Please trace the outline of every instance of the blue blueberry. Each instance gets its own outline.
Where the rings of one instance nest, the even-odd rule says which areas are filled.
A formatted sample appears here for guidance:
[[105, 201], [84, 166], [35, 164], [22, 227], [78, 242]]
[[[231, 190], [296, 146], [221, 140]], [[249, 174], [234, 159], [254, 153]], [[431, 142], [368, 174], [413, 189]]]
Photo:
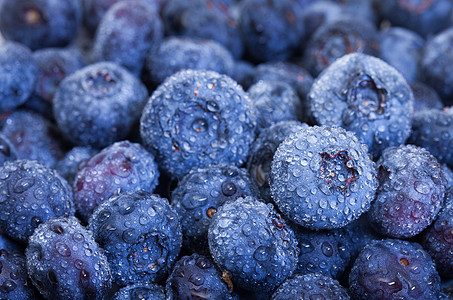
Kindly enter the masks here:
[[31, 300], [36, 299], [37, 294], [35, 294], [35, 290], [30, 281], [28, 275], [25, 255], [17, 252], [6, 250], [0, 247], [0, 299], [12, 299]]
[[448, 188], [453, 186], [453, 170], [448, 167], [448, 165], [444, 164], [442, 164], [442, 169], [444, 173], [446, 180], [446, 186], [447, 190]]
[[142, 191], [138, 191], [116, 195], [105, 201], [97, 207], [90, 218], [88, 227], [93, 233], [94, 238], [99, 244], [104, 249], [112, 271], [113, 282], [121, 286], [135, 283], [156, 282], [163, 280], [171, 270], [180, 252], [182, 241], [182, 236], [179, 216], [171, 207], [167, 199]]
[[64, 154], [62, 135], [56, 126], [41, 115], [30, 111], [20, 110], [16, 110], [6, 116], [2, 123], [0, 133], [10, 141], [14, 149], [18, 159], [22, 159], [35, 160], [44, 165], [53, 168], [59, 159], [63, 158]]
[[110, 268], [105, 253], [94, 240], [92, 233], [82, 226], [75, 217], [62, 217], [51, 219], [38, 227], [30, 238], [25, 252], [26, 256], [28, 273], [34, 285], [46, 299], [91, 299], [96, 300], [107, 299], [108, 292], [112, 285], [112, 278]]
[[234, 63], [233, 67], [233, 71], [231, 75], [232, 78], [236, 81], [245, 89], [246, 89], [251, 86], [252, 82], [251, 82], [253, 75], [255, 71], [255, 66], [250, 62], [246, 60], [236, 60]]
[[317, 273], [310, 273], [308, 274], [298, 274], [285, 280], [275, 291], [272, 296], [272, 300], [288, 300], [311, 299], [336, 300], [349, 300], [350, 298], [348, 291], [336, 280], [324, 275]]
[[13, 0], [5, 0], [0, 3], [0, 30], [5, 39], [20, 42], [33, 50], [50, 47], [62, 47], [67, 45], [74, 40], [81, 24], [82, 12], [82, 5], [80, 0], [68, 0], [64, 1], [56, 0], [23, 0], [19, 1]]
[[346, 54], [355, 53], [361, 53], [378, 56], [377, 32], [374, 26], [370, 21], [350, 16], [342, 16], [344, 17], [335, 19], [320, 26], [307, 42], [302, 58], [302, 64], [314, 77], [318, 77], [321, 72], [328, 67], [335, 61]]
[[446, 105], [453, 105], [453, 74], [449, 67], [453, 62], [453, 27], [450, 27], [434, 36], [426, 42], [420, 64], [424, 82], [436, 90]]
[[162, 22], [157, 10], [145, 0], [135, 0], [131, 1], [121, 1], [111, 6], [102, 18], [97, 28], [93, 48], [93, 58], [98, 61], [112, 61], [121, 65], [137, 76], [141, 74], [148, 51], [153, 47], [157, 47], [163, 38], [164, 30]]
[[7, 161], [17, 160], [17, 154], [15, 148], [6, 136], [0, 133], [0, 166], [1, 166]]
[[82, 163], [90, 158], [98, 152], [94, 149], [90, 147], [78, 146], [80, 147], [75, 147], [68, 151], [63, 158], [56, 163], [55, 168], [61, 176], [65, 178], [70, 185], [72, 185], [79, 169]]
[[282, 141], [291, 134], [306, 129], [309, 125], [296, 121], [281, 121], [263, 130], [251, 146], [247, 162], [247, 169], [250, 175], [252, 181], [259, 188], [260, 198], [267, 202], [272, 202], [270, 191], [269, 182], [269, 175], [271, 171], [271, 165], [275, 152]]
[[300, 113], [301, 115], [302, 104], [295, 90], [291, 86], [284, 82], [280, 81], [259, 81], [251, 86], [248, 90], [249, 97], [256, 111], [257, 135], [264, 129], [280, 121], [291, 120], [298, 120]]
[[413, 82], [420, 78], [419, 64], [425, 42], [425, 40], [413, 31], [399, 27], [391, 27], [380, 32], [378, 37], [380, 46], [380, 57], [385, 61], [397, 69], [405, 78], [408, 82]]
[[12, 252], [24, 253], [25, 248], [24, 248], [22, 244], [17, 243], [5, 234], [1, 232], [0, 237], [0, 249], [3, 249]]
[[403, 145], [399, 147], [391, 147], [385, 150], [377, 163], [379, 184], [376, 194], [376, 199], [372, 204], [368, 216], [374, 228], [379, 232], [390, 237], [407, 238], [414, 236], [427, 227], [436, 217], [442, 205], [445, 194], [446, 182], [445, 176], [441, 167], [433, 155], [424, 149], [413, 145]]
[[55, 95], [53, 109], [56, 121], [60, 129], [68, 139], [77, 145], [97, 147], [99, 148], [107, 146], [114, 142], [125, 138], [139, 117], [147, 99], [147, 91], [145, 87], [137, 78], [120, 66], [112, 62], [99, 62], [85, 67], [66, 77], [60, 84]]
[[17, 241], [26, 244], [28, 238], [40, 224], [51, 218], [63, 216], [74, 215], [74, 211], [73, 195], [69, 184], [54, 170], [44, 166], [35, 161], [23, 160], [14, 160], [16, 161], [6, 162], [0, 169], [0, 229], [6, 234]]
[[320, 0], [310, 3], [303, 11], [303, 16], [305, 31], [306, 38], [309, 39], [316, 30], [324, 24], [336, 19], [342, 16], [342, 7], [337, 3], [333, 1], [327, 0]]
[[144, 300], [148, 299], [157, 300], [166, 300], [165, 292], [163, 287], [159, 285], [151, 283], [133, 283], [135, 284], [128, 285], [122, 288], [116, 292], [112, 299], [113, 300]]
[[244, 47], [242, 37], [238, 27], [238, 22], [234, 14], [233, 0], [194, 0], [190, 1], [182, 0], [168, 0], [162, 11], [162, 16], [167, 34], [173, 36], [182, 36], [198, 38], [208, 40], [213, 40], [221, 44], [230, 51], [236, 59], [242, 57]]
[[208, 232], [209, 249], [214, 260], [221, 270], [228, 272], [233, 283], [242, 289], [260, 292], [271, 292], [287, 278], [292, 275], [296, 267], [299, 251], [293, 231], [273, 208], [272, 204], [266, 204], [251, 196], [243, 198], [241, 197], [236, 200], [227, 202], [221, 206], [211, 221]]
[[349, 290], [353, 299], [433, 299], [437, 299], [440, 292], [440, 277], [430, 256], [419, 244], [401, 240], [393, 239], [386, 239], [372, 242], [364, 247], [356, 260], [349, 276]]
[[451, 188], [446, 191], [445, 203], [440, 212], [437, 218], [421, 235], [421, 243], [424, 249], [429, 253], [436, 265], [436, 269], [443, 278], [453, 278], [453, 258], [451, 254], [453, 250], [453, 189]]
[[291, 57], [295, 50], [299, 47], [303, 40], [304, 34], [304, 24], [302, 14], [300, 9], [294, 1], [288, 0], [245, 0], [240, 3], [239, 26], [247, 53], [251, 59], [259, 62], [263, 62], [273, 60], [285, 60]]
[[124, 193], [130, 191], [144, 190], [152, 193], [158, 182], [159, 172], [156, 164], [153, 155], [148, 152], [139, 144], [126, 141], [121, 141], [113, 144], [103, 149], [82, 164], [79, 169], [73, 183], [74, 201], [76, 209], [82, 220], [86, 221], [97, 206], [115, 194]]
[[375, 157], [379, 156], [386, 147], [402, 145], [410, 135], [411, 129], [413, 106], [413, 95], [410, 87], [402, 75], [395, 69], [380, 59], [362, 53], [355, 53], [344, 56], [336, 61], [316, 79], [311, 89], [308, 99], [312, 116], [320, 125], [335, 126], [340, 126], [355, 133], [363, 143], [367, 145], [371, 154]]
[[297, 225], [292, 226], [299, 244], [300, 251], [296, 270], [295, 274], [302, 274], [319, 273], [338, 280], [343, 274], [350, 261], [352, 249], [345, 232], [342, 228], [333, 230], [323, 230], [315, 231], [309, 230]]
[[435, 109], [431, 109], [415, 112], [413, 118], [412, 132], [408, 142], [417, 145], [426, 149], [441, 163], [446, 163], [450, 168], [453, 167], [453, 153], [451, 150], [451, 145], [453, 141], [453, 136], [451, 133], [453, 129], [453, 109], [447, 108], [443, 110]]
[[369, 208], [377, 187], [375, 164], [370, 158], [366, 146], [359, 141], [355, 134], [339, 127], [313, 126], [289, 136], [278, 146], [271, 165], [270, 182], [270, 190], [274, 201], [283, 215], [295, 223], [314, 230], [339, 228], [344, 226], [356, 219]]
[[38, 73], [38, 67], [36, 62], [33, 58], [32, 53], [26, 46], [13, 42], [4, 42], [0, 47], [0, 82], [2, 83], [0, 86], [0, 94], [1, 98], [0, 105], [0, 113], [4, 113], [17, 107], [25, 103], [32, 93], [34, 89]]
[[219, 43], [212, 40], [203, 40], [195, 38], [171, 36], [163, 40], [161, 44], [148, 53], [148, 63], [147, 65], [150, 76], [155, 85], [159, 85], [168, 77], [179, 71], [186, 69], [201, 70], [209, 70], [217, 72], [221, 74], [231, 75], [233, 73], [234, 59], [228, 50]]
[[452, 25], [452, 21], [451, 17], [453, 10], [453, 3], [449, 0], [423, 1], [407, 0], [403, 1], [399, 0], [384, 0], [376, 2], [378, 11], [381, 17], [390, 21], [393, 26], [401, 26], [412, 30], [425, 37], [437, 33], [442, 30], [447, 28]]
[[210, 257], [197, 254], [193, 254], [190, 256], [184, 256], [178, 260], [174, 267], [172, 272], [166, 281], [166, 290], [167, 300], [188, 299], [212, 299], [233, 300], [232, 292], [227, 284], [222, 278], [222, 274], [216, 267], [214, 262]]
[[247, 95], [239, 85], [229, 77], [212, 71], [192, 70], [183, 70], [169, 77], [155, 90], [143, 111], [140, 123], [140, 131], [143, 144], [156, 155], [156, 160], [161, 168], [173, 178], [180, 178], [189, 172], [192, 167], [204, 166], [213, 163], [230, 163], [234, 165], [240, 165], [245, 162], [251, 144], [255, 137], [255, 113]]
[[425, 110], [434, 109], [442, 110], [444, 107], [443, 103], [439, 95], [433, 88], [426, 84], [421, 82], [413, 82], [409, 84], [412, 90], [414, 97], [414, 112]]
[[226, 164], [222, 164], [218, 165], [214, 164], [201, 168], [194, 168], [178, 182], [176, 188], [172, 191], [171, 196], [172, 205], [181, 218], [181, 222], [183, 237], [183, 244], [185, 248], [192, 252], [196, 252], [200, 254], [209, 254], [207, 236], [209, 225], [218, 208], [226, 202], [234, 200], [239, 197], [254, 196], [258, 195], [257, 187], [253, 184], [246, 170], [241, 168]]

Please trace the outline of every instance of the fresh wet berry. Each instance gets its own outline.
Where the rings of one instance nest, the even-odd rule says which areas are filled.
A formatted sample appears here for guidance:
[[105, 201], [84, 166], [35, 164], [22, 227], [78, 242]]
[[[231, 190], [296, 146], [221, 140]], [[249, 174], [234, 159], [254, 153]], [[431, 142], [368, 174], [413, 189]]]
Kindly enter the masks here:
[[440, 275], [444, 278], [453, 278], [453, 258], [451, 254], [453, 250], [453, 189], [451, 188], [446, 192], [445, 203], [437, 218], [422, 234], [422, 238], [421, 243], [424, 248], [431, 256], [436, 265], [436, 267]]
[[0, 113], [4, 113], [17, 107], [25, 103], [30, 95], [31, 95], [34, 89], [38, 73], [38, 67], [36, 62], [33, 58], [32, 53], [28, 48], [21, 44], [13, 42], [5, 42], [0, 45], [0, 82], [2, 83], [0, 86], [0, 95], [2, 100], [0, 102]]
[[200, 167], [213, 163], [230, 163], [234, 165], [240, 165], [245, 162], [251, 144], [255, 137], [255, 113], [248, 96], [241, 87], [229, 77], [213, 71], [193, 70], [183, 70], [169, 77], [155, 90], [144, 109], [141, 117], [140, 126], [141, 137], [146, 148], [155, 153], [159, 166], [173, 178], [180, 178], [189, 172], [192, 167]]
[[105, 147], [114, 142], [125, 138], [139, 117], [147, 99], [147, 91], [144, 85], [134, 76], [122, 67], [112, 62], [100, 62], [87, 66], [65, 78], [60, 84], [55, 95], [53, 109], [56, 122], [67, 139], [80, 146]]
[[172, 269], [181, 249], [182, 237], [179, 215], [171, 207], [167, 199], [142, 191], [137, 191], [114, 196], [100, 204], [93, 213], [89, 221], [88, 227], [93, 233], [94, 238], [99, 244], [104, 249], [112, 271], [113, 282], [121, 286], [141, 282], [157, 282], [163, 280]]
[[337, 3], [333, 1], [327, 0], [319, 0], [311, 3], [303, 10], [303, 16], [305, 31], [306, 38], [310, 38], [317, 29], [323, 25], [336, 19], [342, 17], [342, 10], [341, 6]]
[[350, 17], [343, 17], [324, 24], [314, 33], [308, 41], [302, 58], [303, 66], [316, 78], [322, 71], [328, 67], [335, 61], [346, 54], [355, 53], [362, 53], [372, 55], [378, 55], [377, 31], [369, 21]]
[[453, 170], [446, 165], [447, 164], [442, 164], [442, 168], [447, 182], [446, 185], [447, 190], [448, 188], [453, 186]]
[[98, 300], [107, 299], [108, 292], [112, 284], [112, 277], [105, 253], [95, 241], [90, 231], [83, 227], [75, 217], [61, 217], [51, 219], [38, 227], [34, 234], [30, 237], [28, 246], [25, 251], [26, 256], [28, 273], [34, 285], [46, 299], [87, 299]]
[[245, 0], [240, 3], [239, 26], [247, 53], [251, 59], [260, 62], [272, 60], [285, 60], [292, 56], [296, 48], [300, 46], [304, 36], [304, 24], [301, 11], [294, 1], [288, 0]]
[[0, 133], [10, 141], [14, 148], [18, 159], [36, 160], [40, 163], [49, 167], [54, 167], [57, 161], [64, 157], [64, 152], [61, 134], [57, 127], [48, 120], [39, 114], [30, 111], [20, 110], [16, 110], [6, 116], [6, 118], [2, 121]]
[[90, 158], [95, 155], [98, 151], [90, 147], [79, 146], [73, 148], [65, 154], [65, 156], [60, 160], [59, 160], [55, 166], [55, 168], [61, 176], [63, 176], [67, 180], [70, 185], [72, 185], [82, 163]]
[[453, 167], [453, 153], [451, 150], [451, 145], [453, 141], [453, 136], [451, 133], [453, 129], [453, 108], [446, 108], [442, 110], [436, 109], [430, 109], [416, 112], [413, 116], [412, 132], [408, 142], [424, 148], [430, 152], [441, 163], [446, 163], [449, 167]]
[[0, 254], [0, 299], [12, 299], [31, 300], [36, 299], [36, 293], [34, 288], [29, 280], [26, 264], [26, 260], [25, 255], [17, 252], [6, 250], [1, 247]]
[[171, 192], [172, 205], [180, 216], [183, 235], [183, 243], [184, 247], [192, 252], [203, 254], [209, 254], [207, 235], [210, 222], [220, 206], [226, 202], [235, 200], [239, 197], [254, 196], [258, 194], [257, 188], [252, 182], [246, 170], [238, 167], [225, 164], [218, 165], [214, 164], [203, 168], [194, 168], [185, 176], [179, 181], [175, 189]]
[[398, 238], [409, 238], [419, 233], [429, 225], [436, 217], [443, 203], [446, 185], [446, 179], [441, 167], [433, 155], [424, 149], [413, 145], [403, 145], [399, 147], [391, 147], [385, 150], [382, 156], [377, 163], [379, 186], [376, 192], [376, 199], [371, 206], [368, 216], [374, 228], [379, 232], [385, 235]]
[[284, 82], [280, 81], [259, 81], [251, 86], [248, 90], [249, 97], [256, 111], [257, 133], [261, 132], [264, 129], [280, 121], [289, 120], [298, 120], [302, 108], [301, 106], [301, 102], [295, 90], [291, 86]]
[[73, 183], [74, 201], [76, 209], [82, 220], [86, 221], [97, 206], [113, 195], [130, 191], [142, 190], [152, 192], [157, 185], [159, 174], [153, 155], [148, 152], [139, 144], [126, 141], [117, 142], [102, 150], [83, 163], [76, 176]]
[[230, 51], [235, 58], [240, 58], [243, 53], [243, 41], [238, 26], [238, 20], [234, 15], [232, 5], [233, 1], [229, 0], [194, 0], [190, 1], [182, 0], [168, 0], [162, 11], [162, 17], [165, 25], [166, 33], [173, 36], [183, 36], [215, 41], [221, 44]]
[[307, 274], [298, 274], [293, 277], [287, 279], [277, 288], [272, 296], [272, 300], [293, 300], [308, 299], [337, 300], [349, 300], [350, 298], [348, 291], [343, 287], [342, 287], [338, 281], [324, 275], [317, 273], [311, 273]]
[[122, 288], [116, 292], [112, 299], [113, 300], [144, 300], [148, 299], [157, 300], [166, 300], [165, 292], [163, 287], [157, 284], [149, 283], [133, 283], [135, 284], [128, 285]]
[[12, 238], [24, 244], [26, 244], [29, 237], [40, 224], [51, 218], [63, 216], [74, 215], [73, 195], [69, 184], [54, 170], [44, 166], [35, 161], [23, 160], [14, 160], [16, 161], [6, 162], [0, 169], [0, 229], [6, 234]]
[[434, 109], [442, 110], [444, 106], [443, 102], [438, 94], [433, 88], [428, 85], [421, 82], [414, 82], [409, 84], [413, 92], [414, 98], [414, 112], [425, 110]]
[[0, 2], [0, 30], [5, 39], [19, 42], [27, 46], [33, 50], [50, 47], [62, 47], [67, 45], [74, 40], [81, 24], [82, 12], [82, 3], [78, 0], [67, 0], [63, 1], [57, 0], [23, 0], [19, 1], [13, 0], [6, 0]]
[[166, 295], [168, 300], [187, 299], [208, 299], [233, 300], [231, 286], [228, 285], [228, 281], [224, 281], [222, 273], [219, 271], [214, 262], [210, 257], [197, 254], [193, 254], [190, 256], [183, 256], [175, 265], [172, 272], [166, 281]]
[[159, 85], [168, 77], [184, 69], [209, 70], [217, 72], [221, 74], [231, 75], [233, 73], [234, 59], [228, 50], [222, 45], [212, 40], [203, 40], [195, 38], [185, 37], [177, 37], [173, 36], [163, 40], [161, 44], [148, 53], [148, 61], [147, 65], [150, 76], [154, 84]]
[[291, 134], [306, 129], [309, 125], [296, 121], [281, 121], [263, 130], [251, 146], [247, 164], [247, 169], [253, 182], [258, 186], [261, 200], [262, 199], [266, 202], [272, 202], [270, 191], [269, 182], [269, 175], [271, 171], [271, 165], [275, 152], [282, 141]]
[[316, 79], [311, 89], [308, 99], [312, 116], [320, 125], [335, 126], [340, 126], [355, 133], [361, 141], [367, 145], [371, 154], [375, 157], [379, 157], [383, 150], [390, 146], [398, 146], [404, 143], [409, 136], [411, 131], [413, 104], [413, 96], [412, 91], [406, 80], [397, 70], [380, 59], [365, 54], [355, 53], [344, 56], [336, 61]]
[[208, 238], [210, 251], [214, 260], [221, 270], [229, 273], [229, 277], [235, 285], [246, 290], [264, 292], [271, 292], [287, 278], [292, 275], [296, 267], [299, 251], [293, 230], [288, 226], [283, 218], [276, 212], [271, 204], [266, 204], [251, 196], [243, 198], [241, 197], [236, 200], [227, 202], [221, 206], [211, 221], [208, 232]]
[[157, 47], [163, 38], [164, 30], [162, 22], [157, 10], [145, 0], [133, 0], [129, 1], [121, 1], [110, 7], [101, 20], [96, 32], [93, 48], [93, 58], [98, 61], [112, 61], [121, 65], [137, 76], [141, 74], [148, 51], [153, 47]]
[[353, 299], [437, 299], [440, 292], [440, 280], [439, 275], [430, 256], [419, 244], [401, 240], [393, 239], [386, 239], [372, 242], [364, 247], [356, 260], [349, 276], [349, 290]]
[[370, 158], [365, 145], [360, 142], [355, 134], [340, 127], [314, 126], [298, 132], [287, 137], [279, 146], [276, 151], [271, 165], [270, 182], [271, 195], [276, 204], [285, 217], [300, 225], [314, 230], [339, 228], [344, 226], [356, 219], [369, 208], [377, 187], [375, 164]]

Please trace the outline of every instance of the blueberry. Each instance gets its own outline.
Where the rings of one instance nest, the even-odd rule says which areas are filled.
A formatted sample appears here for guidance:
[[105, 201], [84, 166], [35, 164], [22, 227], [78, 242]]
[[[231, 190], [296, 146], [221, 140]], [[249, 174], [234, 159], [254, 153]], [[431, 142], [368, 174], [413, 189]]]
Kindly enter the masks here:
[[229, 51], [219, 43], [212, 40], [203, 40], [195, 38], [185, 37], [177, 37], [173, 36], [167, 38], [158, 46], [149, 52], [147, 65], [152, 81], [157, 85], [161, 84], [167, 77], [184, 69], [203, 70], [211, 70], [222, 74], [231, 75], [233, 71], [234, 59]]
[[448, 188], [445, 199], [445, 204], [442, 208], [437, 218], [422, 234], [421, 243], [424, 248], [431, 256], [436, 265], [436, 269], [443, 278], [453, 278], [453, 257], [450, 255], [453, 250], [453, 188]]
[[73, 196], [69, 184], [55, 171], [42, 165], [35, 161], [23, 160], [14, 160], [16, 161], [6, 162], [0, 169], [0, 187], [1, 191], [0, 202], [0, 229], [7, 235], [20, 242], [25, 244], [28, 238], [40, 224], [51, 218], [63, 216], [74, 215], [74, 209]]
[[267, 1], [261, 0], [245, 0], [240, 3], [239, 25], [246, 50], [251, 59], [259, 62], [263, 62], [273, 60], [285, 60], [291, 57], [295, 50], [300, 45], [303, 40], [304, 34], [304, 24], [302, 14], [300, 8], [292, 0], [271, 0]]
[[3, 82], [0, 86], [0, 95], [2, 99], [0, 103], [0, 113], [4, 113], [17, 107], [25, 103], [30, 95], [32, 94], [38, 73], [38, 67], [36, 62], [33, 58], [32, 53], [26, 46], [13, 42], [5, 42], [0, 45], [0, 82]]
[[17, 160], [17, 154], [15, 148], [6, 136], [0, 133], [0, 166], [1, 166], [7, 161]]
[[235, 58], [241, 58], [243, 51], [243, 41], [238, 27], [238, 23], [233, 13], [233, 9], [232, 0], [194, 0], [190, 1], [182, 0], [168, 0], [162, 11], [162, 16], [165, 26], [167, 34], [173, 36], [180, 36], [193, 37], [208, 40], [213, 40], [221, 44], [230, 51]]
[[255, 137], [255, 115], [248, 96], [238, 84], [229, 77], [212, 71], [190, 70], [183, 70], [169, 77], [155, 90], [143, 111], [140, 123], [140, 131], [143, 142], [147, 149], [156, 154], [156, 160], [161, 168], [173, 178], [180, 178], [189, 172], [192, 167], [205, 165], [213, 163], [230, 163], [234, 165], [240, 165], [245, 162], [251, 144]]
[[152, 192], [157, 185], [159, 174], [153, 155], [148, 152], [139, 144], [126, 141], [117, 142], [105, 148], [93, 156], [82, 164], [79, 169], [73, 183], [74, 201], [77, 210], [83, 221], [87, 220], [96, 207], [114, 194], [123, 193], [130, 191], [142, 190]]
[[411, 82], [410, 86], [413, 92], [414, 98], [414, 112], [422, 111], [424, 110], [435, 109], [442, 110], [444, 106], [440, 97], [436, 91], [433, 88], [426, 84], [421, 82]]
[[394, 67], [404, 76], [407, 81], [412, 82], [420, 78], [419, 62], [421, 58], [423, 47], [425, 43], [424, 39], [414, 32], [405, 28], [395, 27], [391, 27], [384, 30], [379, 33], [380, 53], [380, 57], [385, 61]]
[[101, 20], [96, 32], [93, 48], [93, 57], [98, 61], [112, 61], [121, 65], [127, 69], [132, 73], [139, 76], [143, 68], [148, 51], [153, 47], [157, 47], [163, 38], [164, 30], [162, 22], [156, 9], [145, 0], [134, 0], [132, 1], [121, 1], [113, 5], [106, 13]]
[[257, 188], [252, 182], [246, 170], [226, 164], [222, 164], [218, 165], [214, 164], [201, 168], [194, 168], [178, 182], [177, 187], [171, 192], [172, 205], [181, 218], [181, 223], [183, 235], [183, 244], [186, 249], [203, 254], [209, 254], [207, 237], [208, 229], [210, 222], [220, 206], [226, 202], [234, 200], [239, 197], [252, 196], [257, 196], [258, 192]]
[[437, 299], [440, 292], [440, 279], [433, 262], [429, 255], [419, 244], [395, 239], [386, 239], [372, 242], [364, 247], [359, 256], [355, 261], [349, 277], [350, 292], [353, 299]]
[[271, 170], [271, 165], [273, 157], [277, 148], [284, 139], [291, 134], [306, 129], [309, 125], [292, 120], [294, 121], [282, 121], [272, 125], [262, 131], [251, 146], [247, 162], [247, 169], [253, 182], [259, 187], [260, 198], [267, 202], [272, 202], [271, 197], [269, 183], [269, 174]]
[[30, 238], [26, 251], [27, 267], [29, 275], [34, 285], [46, 299], [107, 299], [108, 292], [111, 287], [112, 278], [110, 268], [104, 250], [100, 248], [93, 238], [92, 233], [83, 227], [75, 217], [61, 217], [51, 219], [38, 227]]
[[442, 164], [442, 169], [444, 173], [447, 182], [446, 185], [447, 190], [448, 188], [453, 186], [453, 170], [448, 167], [448, 165], [444, 164]]
[[259, 81], [251, 86], [248, 91], [250, 99], [256, 111], [257, 127], [257, 132], [258, 134], [264, 129], [280, 121], [289, 120], [298, 120], [299, 115], [301, 112], [301, 102], [294, 89], [286, 83], [281, 81]]
[[29, 300], [36, 299], [35, 289], [32, 286], [28, 276], [25, 255], [12, 251], [8, 251], [1, 247], [0, 254], [0, 299], [14, 299]]
[[38, 66], [38, 71], [36, 83], [33, 96], [35, 103], [31, 103], [31, 99], [26, 102], [26, 107], [34, 110], [42, 114], [49, 119], [53, 119], [52, 106], [53, 100], [57, 87], [64, 78], [69, 75], [85, 66], [85, 59], [82, 55], [81, 52], [73, 48], [46, 48], [33, 52], [33, 56]]
[[232, 300], [233, 298], [229, 289], [231, 287], [223, 280], [221, 272], [216, 267], [213, 260], [210, 257], [197, 254], [193, 254], [190, 256], [183, 256], [175, 265], [172, 272], [166, 281], [166, 294], [168, 300], [187, 299], [217, 299]]
[[347, 290], [341, 286], [339, 282], [327, 276], [317, 273], [310, 273], [308, 274], [298, 274], [293, 277], [286, 279], [275, 291], [272, 296], [272, 300], [287, 300], [310, 299], [337, 300], [350, 300], [350, 297]]
[[449, 67], [453, 62], [453, 28], [449, 28], [439, 33], [426, 42], [420, 64], [421, 64], [421, 69], [424, 81], [438, 92], [444, 102], [444, 104], [449, 105], [453, 104], [453, 74]]
[[82, 12], [81, 0], [69, 0], [65, 1], [55, 0], [23, 0], [19, 1], [13, 0], [5, 0], [0, 3], [0, 30], [2, 34], [7, 40], [11, 40], [19, 42], [27, 46], [33, 50], [50, 47], [62, 47], [67, 45], [74, 40], [81, 24]]
[[[23, 254], [25, 249], [22, 244], [17, 243], [5, 234], [1, 232], [0, 237], [0, 249], [3, 249], [12, 252], [22, 253]], [[0, 274], [1, 276], [1, 271]]]
[[295, 273], [302, 274], [319, 273], [338, 280], [343, 274], [350, 260], [352, 247], [348, 242], [345, 232], [342, 228], [333, 230], [326, 230], [312, 231], [296, 225], [292, 226], [298, 241], [300, 250], [297, 267]]
[[134, 283], [157, 282], [163, 280], [173, 267], [181, 248], [182, 236], [179, 216], [171, 207], [167, 199], [142, 191], [130, 192], [111, 197], [98, 206], [90, 218], [88, 227], [93, 232], [94, 238], [102, 248], [106, 250], [106, 255], [112, 270], [113, 282], [121, 286]]
[[305, 34], [307, 38], [310, 38], [313, 33], [320, 27], [324, 24], [336, 19], [342, 16], [342, 10], [341, 6], [337, 3], [333, 1], [327, 0], [320, 0], [310, 3], [303, 11], [303, 18], [305, 30]]
[[426, 150], [413, 145], [403, 145], [399, 147], [391, 147], [386, 149], [377, 163], [379, 184], [376, 194], [376, 199], [372, 205], [368, 216], [373, 226], [381, 233], [388, 236], [399, 238], [409, 238], [419, 233], [435, 219], [442, 205], [445, 193], [446, 181], [445, 176], [440, 165], [435, 158]]
[[403, 76], [395, 69], [380, 59], [365, 54], [355, 53], [344, 56], [336, 61], [317, 78], [311, 89], [308, 100], [313, 118], [321, 125], [340, 126], [355, 133], [363, 143], [369, 147], [369, 151], [374, 157], [378, 157], [384, 149], [390, 146], [397, 146], [404, 143], [410, 134], [412, 120], [411, 116], [413, 109], [413, 96], [412, 91]]
[[58, 161], [55, 167], [59, 174], [67, 180], [70, 185], [72, 185], [79, 169], [79, 166], [98, 152], [94, 149], [90, 147], [79, 146], [73, 148], [65, 154], [65, 155], [62, 159]]
[[60, 132], [56, 126], [48, 120], [39, 114], [30, 111], [20, 110], [16, 110], [6, 116], [2, 123], [1, 129], [0, 133], [10, 141], [14, 149], [18, 159], [22, 159], [35, 160], [44, 165], [50, 167], [54, 167], [58, 160], [64, 157], [64, 152], [63, 144]]
[[292, 275], [296, 267], [299, 250], [293, 231], [273, 208], [272, 204], [267, 205], [250, 196], [230, 201], [221, 206], [211, 221], [208, 232], [209, 248], [213, 258], [222, 271], [227, 271], [231, 276], [230, 278], [235, 285], [246, 290], [264, 292], [271, 292], [288, 277]]
[[443, 110], [431, 109], [415, 112], [413, 118], [412, 132], [408, 142], [424, 148], [430, 152], [441, 163], [446, 163], [449, 167], [453, 167], [453, 153], [450, 149], [453, 138], [451, 133], [453, 129], [453, 109], [447, 108]]
[[158, 300], [165, 300], [166, 298], [163, 286], [151, 283], [136, 283], [124, 287], [117, 291], [111, 300], [143, 300], [147, 299]]
[[387, 19], [391, 22], [393, 26], [400, 26], [405, 27], [414, 31], [425, 37], [436, 33], [452, 25], [451, 17], [453, 10], [453, 3], [449, 0], [423, 1], [407, 0], [403, 1], [399, 0], [385, 0], [376, 2], [379, 13], [383, 19]]
[[290, 135], [278, 146], [271, 165], [270, 182], [270, 190], [274, 201], [285, 217], [298, 224], [314, 230], [339, 228], [344, 226], [356, 219], [369, 208], [377, 187], [375, 164], [370, 158], [365, 145], [361, 143], [353, 133], [339, 127], [313, 126]]
[[362, 53], [376, 56], [378, 53], [377, 32], [373, 24], [366, 20], [349, 16], [345, 16], [326, 23], [318, 28], [308, 41], [303, 54], [302, 61], [304, 67], [316, 78], [322, 71], [328, 67], [335, 61], [346, 54], [355, 53]]
[[101, 62], [89, 65], [66, 77], [60, 84], [55, 95], [53, 110], [57, 124], [66, 137], [77, 145], [83, 146], [104, 147], [114, 142], [125, 138], [138, 118], [147, 99], [147, 91], [145, 87], [137, 78], [120, 66], [112, 62]]

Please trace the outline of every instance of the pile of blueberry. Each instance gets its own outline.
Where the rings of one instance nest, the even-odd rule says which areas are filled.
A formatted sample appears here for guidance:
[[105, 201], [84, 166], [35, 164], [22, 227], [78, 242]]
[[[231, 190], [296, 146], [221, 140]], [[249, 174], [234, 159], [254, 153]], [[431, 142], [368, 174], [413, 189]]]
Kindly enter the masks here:
[[0, 253], [0, 299], [136, 299], [295, 300], [302, 299], [396, 299], [453, 300], [453, 4], [452, 0], [0, 0]]

